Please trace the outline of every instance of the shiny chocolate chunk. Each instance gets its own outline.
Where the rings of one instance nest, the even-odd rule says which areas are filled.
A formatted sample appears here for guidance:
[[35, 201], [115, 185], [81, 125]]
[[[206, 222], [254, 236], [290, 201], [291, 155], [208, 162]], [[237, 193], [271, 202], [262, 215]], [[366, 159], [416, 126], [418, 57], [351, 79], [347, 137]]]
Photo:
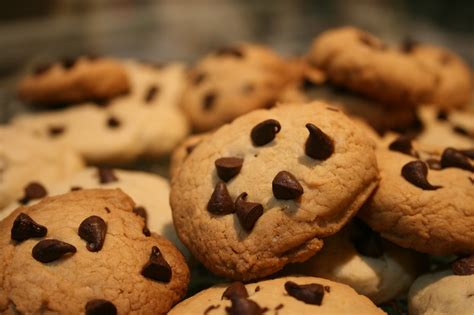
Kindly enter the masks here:
[[276, 134], [280, 132], [281, 128], [280, 123], [276, 120], [272, 119], [268, 119], [258, 124], [252, 129], [251, 134], [251, 139], [254, 146], [261, 146], [265, 145], [270, 142], [275, 138]]
[[76, 249], [73, 245], [54, 239], [45, 239], [47, 240], [42, 240], [35, 245], [32, 250], [32, 255], [34, 259], [43, 263], [48, 263], [59, 259], [66, 255], [76, 253]]
[[290, 200], [295, 199], [302, 195], [304, 191], [303, 187], [301, 185], [294, 175], [289, 172], [285, 171], [280, 171], [275, 177], [272, 182], [272, 186], [273, 194], [275, 198], [285, 200]]
[[463, 169], [469, 171], [474, 172], [474, 167], [470, 162], [468, 157], [461, 152], [455, 149], [451, 148], [448, 148], [443, 151], [441, 159], [441, 165], [443, 169], [451, 167]]
[[18, 199], [19, 203], [20, 203], [24, 205], [28, 204], [29, 201], [36, 199], [40, 199], [46, 196], [47, 196], [47, 192], [44, 186], [37, 182], [30, 182], [24, 189], [24, 195], [19, 201]]
[[262, 308], [255, 302], [249, 299], [240, 297], [232, 297], [231, 300], [232, 303], [230, 307], [226, 307], [226, 310], [227, 314], [232, 315], [260, 315], [264, 312]]
[[98, 169], [98, 173], [99, 181], [102, 185], [103, 184], [114, 182], [119, 180], [118, 179], [115, 174], [114, 170], [110, 168], [101, 167], [99, 168]]
[[83, 220], [79, 227], [78, 232], [79, 236], [87, 242], [86, 248], [92, 252], [97, 252], [101, 250], [105, 241], [106, 234], [107, 230], [107, 224], [100, 216], [93, 215]]
[[217, 215], [221, 215], [230, 214], [235, 212], [234, 204], [230, 196], [226, 186], [224, 182], [220, 181], [216, 185], [207, 206], [207, 210], [212, 213]]
[[395, 151], [401, 152], [401, 153], [412, 156], [417, 157], [417, 155], [412, 146], [412, 137], [405, 135], [401, 135], [396, 139], [392, 142], [390, 143], [389, 148], [390, 150]]
[[242, 282], [238, 281], [234, 282], [229, 286], [227, 288], [224, 292], [221, 299], [230, 299], [235, 296], [236, 297], [246, 298], [249, 296], [247, 290], [245, 286]]
[[142, 269], [141, 274], [145, 277], [156, 281], [168, 283], [171, 279], [172, 275], [172, 270], [170, 266], [165, 259], [157, 246], [153, 246], [152, 251], [150, 255], [149, 260]]
[[90, 300], [86, 305], [85, 310], [85, 314], [88, 315], [116, 315], [117, 313], [117, 309], [114, 304], [109, 301], [101, 299], [96, 299], [94, 300]]
[[407, 181], [416, 186], [425, 190], [436, 190], [442, 187], [437, 185], [432, 185], [427, 181], [428, 167], [423, 161], [417, 160], [409, 162], [402, 167], [401, 174]]
[[220, 158], [215, 161], [215, 165], [219, 178], [226, 182], [228, 181], [237, 175], [240, 171], [242, 167], [243, 163], [244, 160], [240, 158], [234, 157], [222, 157], [224, 158]]
[[43, 237], [47, 235], [47, 228], [41, 225], [34, 221], [31, 217], [24, 213], [20, 213], [16, 218], [13, 224], [11, 231], [11, 239], [20, 242], [24, 241], [31, 238]]
[[306, 155], [314, 159], [321, 160], [325, 160], [329, 158], [333, 154], [334, 150], [334, 141], [326, 134], [320, 129], [313, 124], [309, 123], [305, 125], [309, 132], [308, 138], [305, 144], [305, 151]]
[[257, 221], [263, 213], [263, 207], [260, 203], [248, 202], [246, 201], [247, 193], [245, 192], [238, 196], [235, 202], [235, 207], [238, 219], [243, 229], [249, 232], [253, 229]]
[[285, 289], [289, 295], [307, 304], [321, 305], [325, 294], [324, 286], [316, 283], [303, 285], [299, 285], [291, 281], [287, 281], [285, 284]]

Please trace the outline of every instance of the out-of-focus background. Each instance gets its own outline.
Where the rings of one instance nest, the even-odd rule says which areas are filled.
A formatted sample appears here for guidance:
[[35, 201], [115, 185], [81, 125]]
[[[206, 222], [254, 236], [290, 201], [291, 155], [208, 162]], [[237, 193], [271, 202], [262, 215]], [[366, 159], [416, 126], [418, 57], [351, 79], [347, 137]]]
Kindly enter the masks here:
[[437, 1], [433, 0], [329, 0], [325, 1], [309, 0], [275, 0], [271, 1], [235, 0], [158, 0], [154, 1], [110, 0], [17, 0], [0, 2], [0, 121], [5, 121], [15, 109], [15, 102], [10, 102], [14, 91], [13, 86], [18, 76], [34, 63], [55, 58], [90, 53], [164, 61], [171, 60], [181, 60], [191, 62], [211, 49], [240, 41], [252, 41], [266, 43], [286, 55], [302, 54], [307, 48], [314, 35], [329, 27], [344, 25], [355, 25], [393, 41], [399, 41], [406, 38], [437, 43], [450, 48], [465, 58], [470, 64], [474, 64], [474, 0]]

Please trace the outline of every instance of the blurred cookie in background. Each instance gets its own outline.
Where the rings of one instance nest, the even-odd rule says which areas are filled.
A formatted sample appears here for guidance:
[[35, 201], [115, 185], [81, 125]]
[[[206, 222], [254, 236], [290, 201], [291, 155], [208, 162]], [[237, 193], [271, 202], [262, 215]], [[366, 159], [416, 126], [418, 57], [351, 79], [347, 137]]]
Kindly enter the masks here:
[[182, 165], [188, 157], [199, 144], [211, 134], [211, 132], [206, 132], [208, 133], [203, 133], [191, 135], [183, 141], [182, 141], [180, 145], [176, 147], [171, 156], [169, 171], [170, 177], [171, 179], [176, 176], [178, 172]]

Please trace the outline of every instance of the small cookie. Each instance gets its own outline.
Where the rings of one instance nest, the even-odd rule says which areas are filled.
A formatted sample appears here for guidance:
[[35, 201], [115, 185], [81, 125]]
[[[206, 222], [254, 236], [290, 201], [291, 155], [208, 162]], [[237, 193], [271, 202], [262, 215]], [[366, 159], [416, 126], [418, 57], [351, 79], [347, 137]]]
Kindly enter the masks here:
[[331, 82], [362, 94], [388, 105], [395, 105], [399, 107], [414, 106], [418, 104], [432, 104], [444, 108], [464, 107], [469, 101], [472, 93], [472, 84], [469, 66], [455, 54], [443, 48], [434, 46], [410, 43], [398, 48], [389, 47], [376, 37], [368, 33], [352, 27], [345, 27], [327, 31], [318, 36], [314, 41], [308, 56], [309, 64], [324, 71]]
[[189, 270], [181, 254], [169, 241], [156, 234], [146, 236], [141, 232], [145, 226], [143, 219], [134, 213], [135, 203], [120, 190], [95, 189], [75, 191], [59, 196], [45, 198], [36, 205], [19, 208], [0, 223], [0, 313], [5, 314], [37, 314], [41, 313], [68, 314], [95, 314], [108, 309], [107, 314], [151, 313], [164, 314], [184, 296], [189, 282]]
[[23, 199], [28, 197], [33, 199], [42, 196], [44, 188], [43, 185], [53, 183], [69, 176], [83, 168], [83, 162], [79, 155], [67, 146], [48, 142], [12, 127], [0, 127], [0, 210], [15, 200]]
[[181, 240], [202, 263], [215, 274], [234, 279], [247, 280], [264, 277], [276, 272], [289, 263], [304, 261], [322, 248], [323, 238], [336, 233], [355, 213], [377, 185], [378, 175], [372, 141], [342, 113], [334, 110], [324, 103], [315, 102], [307, 104], [290, 104], [279, 106], [271, 110], [258, 110], [243, 116], [232, 123], [222, 127], [199, 144], [185, 161], [177, 175], [173, 178], [170, 198], [174, 223]]
[[80, 152], [89, 163], [122, 163], [131, 161], [142, 156], [154, 158], [170, 153], [179, 142], [186, 136], [189, 131], [188, 123], [184, 114], [179, 107], [179, 100], [184, 86], [185, 74], [184, 67], [180, 64], [171, 64], [159, 68], [154, 66], [133, 61], [127, 61], [123, 63], [131, 82], [131, 92], [127, 95], [116, 98], [105, 104], [99, 104], [87, 103], [58, 111], [38, 113], [20, 116], [12, 122], [20, 128], [49, 139], [54, 142], [66, 143]]
[[407, 291], [419, 273], [423, 260], [421, 255], [409, 250], [401, 248], [383, 239], [359, 220], [355, 219], [351, 223], [335, 235], [325, 239], [325, 245], [322, 250], [304, 263], [289, 266], [288, 271], [295, 273], [321, 277], [349, 285], [359, 293], [368, 297], [377, 305], [394, 299]]
[[366, 297], [358, 294], [347, 285], [316, 277], [283, 277], [271, 280], [267, 280], [245, 285], [239, 282], [214, 286], [191, 297], [175, 306], [168, 314], [172, 315], [185, 314], [207, 314], [211, 315], [240, 314], [267, 314], [290, 315], [297, 314], [302, 315], [319, 314], [323, 315], [336, 314], [340, 315], [359, 314], [369, 315], [374, 314], [386, 314], [378, 308]]
[[211, 133], [202, 133], [200, 134], [195, 134], [190, 136], [183, 141], [173, 152], [171, 156], [170, 167], [170, 178], [176, 176], [181, 166], [186, 159], [199, 144]]
[[23, 101], [30, 103], [42, 105], [57, 105], [98, 100], [105, 100], [128, 92], [130, 86], [127, 74], [122, 64], [117, 60], [110, 58], [103, 58], [88, 56], [83, 56], [76, 58], [68, 58], [56, 63], [42, 65], [34, 69], [33, 73], [27, 76], [19, 83], [18, 90], [18, 94]]
[[292, 81], [294, 73], [288, 62], [266, 47], [252, 44], [242, 44], [235, 47], [220, 49], [205, 57], [195, 65], [189, 74], [188, 84], [183, 96], [182, 105], [196, 131], [206, 131], [220, 126], [231, 121], [237, 117], [258, 108], [267, 108], [273, 106], [286, 86]]
[[381, 179], [379, 187], [359, 213], [362, 219], [373, 229], [381, 234], [385, 238], [403, 247], [411, 248], [421, 252], [437, 255], [462, 253], [474, 251], [474, 205], [474, 171], [472, 150], [457, 150], [453, 148], [429, 147], [412, 142], [410, 138], [401, 136], [384, 147], [380, 147], [376, 150]]

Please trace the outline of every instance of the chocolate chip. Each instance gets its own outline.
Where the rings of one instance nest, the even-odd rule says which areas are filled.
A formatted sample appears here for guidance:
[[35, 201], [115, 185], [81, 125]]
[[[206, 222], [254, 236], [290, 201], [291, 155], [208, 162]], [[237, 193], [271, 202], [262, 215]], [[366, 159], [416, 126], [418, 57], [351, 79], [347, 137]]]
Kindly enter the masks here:
[[110, 128], [114, 129], [120, 127], [121, 123], [119, 119], [113, 116], [112, 116], [107, 119], [107, 126]]
[[79, 227], [78, 231], [78, 235], [83, 239], [87, 241], [86, 247], [89, 251], [93, 252], [97, 252], [101, 250], [104, 243], [107, 230], [107, 224], [101, 217], [93, 215], [95, 216], [90, 216], [84, 220], [82, 222]]
[[20, 242], [24, 241], [31, 238], [43, 237], [47, 235], [47, 228], [35, 222], [31, 217], [24, 213], [20, 213], [16, 218], [12, 226], [11, 233], [11, 239]]
[[151, 236], [151, 233], [148, 227], [147, 228], [148, 218], [147, 212], [145, 208], [141, 206], [140, 206], [133, 208], [133, 212], [137, 215], [143, 218], [144, 220], [145, 225], [142, 231], [144, 235], [148, 237]]
[[100, 167], [99, 169], [98, 167], [98, 173], [99, 181], [102, 185], [103, 184], [114, 182], [119, 180], [118, 179], [115, 174], [113, 169], [109, 168], [104, 168]]
[[324, 287], [321, 285], [316, 283], [303, 285], [299, 285], [291, 281], [287, 281], [285, 284], [285, 288], [289, 295], [307, 304], [321, 305], [325, 293]]
[[108, 207], [104, 207], [104, 210], [108, 213], [112, 212], [111, 211]]
[[61, 61], [62, 67], [68, 70], [72, 68], [76, 64], [77, 58], [72, 58], [66, 57], [68, 58], [63, 58]]
[[25, 205], [30, 201], [35, 199], [39, 199], [45, 197], [47, 194], [47, 192], [43, 185], [37, 182], [30, 182], [24, 189], [24, 196], [19, 200], [18, 200], [21, 204]]
[[456, 125], [452, 127], [453, 132], [454, 132], [460, 135], [470, 137], [470, 133], [463, 127], [458, 125]]
[[455, 275], [462, 275], [460, 276], [467, 275], [473, 275], [474, 273], [474, 255], [473, 255], [466, 257], [457, 259], [457, 260], [452, 263], [452, 270]]
[[424, 161], [427, 163], [429, 168], [435, 170], [441, 170], [442, 168], [440, 160], [434, 159], [435, 158], [431, 158]]
[[447, 111], [443, 110], [439, 110], [436, 117], [438, 121], [447, 121], [448, 119], [448, 115], [449, 115]]
[[427, 165], [421, 160], [417, 160], [409, 162], [402, 167], [401, 174], [407, 181], [416, 186], [425, 190], [436, 190], [442, 187], [437, 185], [434, 186], [429, 183], [427, 179], [428, 169]]
[[152, 102], [158, 93], [159, 91], [159, 87], [155, 85], [153, 85], [149, 87], [145, 95], [144, 99], [145, 103], [149, 103]]
[[234, 282], [229, 286], [227, 288], [224, 292], [221, 298], [222, 299], [227, 298], [225, 299], [230, 299], [233, 297], [237, 297], [246, 298], [249, 296], [246, 288], [242, 282], [238, 281]]
[[216, 93], [212, 92], [208, 92], [210, 93], [205, 94], [202, 102], [203, 108], [203, 110], [208, 111], [212, 109], [216, 101], [217, 96]]
[[254, 146], [261, 146], [265, 145], [270, 142], [275, 138], [276, 134], [280, 132], [281, 128], [280, 123], [276, 120], [272, 119], [268, 119], [258, 124], [252, 129], [251, 134], [251, 139]]
[[459, 150], [459, 152], [460, 152], [464, 155], [471, 159], [474, 159], [474, 148], [472, 149]]
[[330, 288], [331, 290], [330, 286], [324, 286], [324, 290], [328, 293], [330, 293]]
[[244, 160], [240, 158], [234, 157], [222, 157], [224, 158], [220, 158], [215, 161], [215, 165], [219, 178], [226, 182], [228, 181], [237, 175], [240, 171], [242, 167], [243, 163]]
[[221, 306], [219, 305], [211, 305], [207, 307], [204, 311], [203, 315], [208, 315], [211, 311], [219, 308]]
[[404, 154], [417, 157], [417, 155], [412, 146], [412, 136], [402, 135], [396, 139], [392, 142], [390, 143], [389, 148], [391, 150], [400, 152]]
[[115, 315], [117, 314], [117, 310], [114, 304], [106, 300], [100, 299], [96, 299], [88, 302], [87, 303], [85, 309], [85, 314], [88, 315]]
[[197, 144], [195, 144], [186, 146], [186, 151], [189, 156], [190, 152], [191, 154], [192, 152], [199, 143]]
[[443, 169], [451, 167], [463, 169], [469, 171], [474, 172], [474, 166], [470, 163], [468, 158], [461, 152], [455, 149], [451, 148], [448, 148], [443, 151], [441, 158], [441, 165]]
[[230, 307], [226, 307], [226, 312], [230, 315], [259, 315], [263, 314], [263, 311], [261, 307], [255, 302], [251, 300], [246, 298], [236, 297], [232, 297], [231, 301], [232, 303]]
[[142, 269], [141, 274], [145, 277], [156, 281], [168, 283], [170, 281], [172, 276], [172, 272], [171, 268], [161, 253], [157, 246], [153, 246], [152, 251], [150, 255], [149, 260]]
[[235, 207], [238, 219], [242, 227], [248, 232], [252, 230], [257, 221], [263, 213], [263, 207], [260, 203], [248, 202], [246, 200], [247, 194], [248, 193], [244, 192], [238, 196], [235, 202]]
[[333, 154], [334, 150], [334, 141], [326, 134], [320, 129], [313, 124], [309, 123], [305, 125], [309, 132], [308, 138], [305, 144], [305, 151], [306, 155], [314, 159], [321, 160], [325, 160]]
[[238, 58], [243, 58], [244, 56], [243, 52], [238, 48], [234, 47], [224, 47], [217, 50], [216, 50], [215, 54], [218, 56], [228, 56]]
[[208, 203], [207, 208], [208, 211], [214, 214], [221, 215], [230, 214], [235, 212], [234, 204], [230, 196], [225, 183], [220, 180], [216, 185], [214, 190]]
[[419, 43], [411, 38], [406, 38], [402, 41], [400, 49], [405, 53], [409, 53], [413, 52], [416, 47]]
[[72, 254], [76, 253], [76, 249], [73, 245], [54, 239], [45, 239], [47, 240], [42, 240], [35, 245], [32, 250], [32, 256], [38, 261], [44, 263], [48, 263], [59, 259], [65, 255]]
[[46, 63], [38, 65], [33, 69], [33, 74], [38, 76], [43, 74], [47, 72], [52, 66], [53, 65], [49, 63]]
[[197, 86], [198, 85], [204, 81], [206, 79], [207, 75], [204, 73], [198, 73], [194, 75], [192, 80], [193, 84]]
[[255, 292], [259, 292], [260, 290], [260, 286], [256, 286], [255, 291]]
[[77, 191], [82, 190], [82, 187], [78, 186], [72, 186], [70, 189], [71, 193], [73, 191]]
[[49, 137], [54, 138], [64, 133], [65, 129], [65, 127], [63, 126], [50, 126], [48, 129], [48, 133]]
[[273, 194], [275, 198], [285, 200], [290, 200], [295, 199], [302, 195], [304, 191], [303, 187], [301, 185], [294, 175], [286, 171], [280, 171], [275, 177], [272, 182], [272, 186]]
[[355, 218], [352, 222], [352, 228], [350, 231], [350, 239], [358, 253], [365, 256], [370, 257], [377, 258], [381, 257], [384, 253], [383, 245], [382, 240], [379, 234], [374, 232], [371, 228], [359, 219]]

